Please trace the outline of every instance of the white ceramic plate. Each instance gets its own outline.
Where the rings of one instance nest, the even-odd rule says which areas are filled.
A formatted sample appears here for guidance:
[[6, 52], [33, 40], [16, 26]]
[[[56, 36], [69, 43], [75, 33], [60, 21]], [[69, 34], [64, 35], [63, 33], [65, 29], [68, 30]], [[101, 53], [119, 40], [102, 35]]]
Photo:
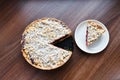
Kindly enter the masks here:
[[88, 47], [86, 45], [86, 31], [87, 27], [86, 29], [87, 24], [88, 23], [86, 22], [90, 20], [84, 20], [86, 21], [81, 22], [77, 27], [75, 31], [75, 39], [76, 43], [80, 49], [84, 51], [85, 52], [93, 54], [98, 53], [105, 49], [107, 46], [109, 42], [109, 33], [105, 25], [100, 22], [96, 20], [91, 20], [89, 21], [94, 21], [98, 23], [105, 29], [105, 33], [97, 40], [95, 40], [97, 41]]

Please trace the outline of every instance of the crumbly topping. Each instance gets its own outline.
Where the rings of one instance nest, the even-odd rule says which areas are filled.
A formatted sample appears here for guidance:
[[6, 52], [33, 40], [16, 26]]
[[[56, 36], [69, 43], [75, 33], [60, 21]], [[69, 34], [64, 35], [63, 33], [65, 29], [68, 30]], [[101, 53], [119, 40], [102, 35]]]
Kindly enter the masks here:
[[66, 28], [64, 23], [61, 24], [61, 21], [55, 19], [49, 18], [45, 18], [47, 19], [43, 19], [37, 20], [33, 22], [29, 25], [27, 27], [22, 36], [24, 37], [24, 42], [23, 49], [26, 51], [24, 52], [30, 56], [27, 57], [33, 61], [30, 62], [35, 63], [32, 65], [36, 65], [39, 66], [40, 69], [53, 69], [60, 66], [61, 65], [62, 65], [68, 60], [72, 53], [71, 51], [67, 51], [54, 46], [50, 43], [52, 43], [56, 40], [65, 36], [66, 35], [71, 34], [71, 30], [67, 28], [69, 27], [66, 26]]
[[102, 28], [103, 27], [98, 24], [92, 21], [89, 21], [87, 27], [87, 44], [89, 45], [96, 41], [96, 40], [106, 31]]

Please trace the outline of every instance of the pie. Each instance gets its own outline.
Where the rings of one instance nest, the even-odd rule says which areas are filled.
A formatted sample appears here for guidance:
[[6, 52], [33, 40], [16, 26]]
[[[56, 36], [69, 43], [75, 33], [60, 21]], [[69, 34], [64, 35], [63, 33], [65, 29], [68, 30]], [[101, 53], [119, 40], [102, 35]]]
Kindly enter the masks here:
[[101, 37], [105, 31], [99, 23], [92, 21], [88, 21], [87, 24], [86, 37], [86, 46], [90, 46], [92, 44], [98, 39], [100, 38], [98, 37]]
[[55, 44], [58, 42], [60, 42], [67, 38], [71, 36], [72, 32], [65, 23], [57, 19], [53, 18], [41, 18], [43, 19], [39, 19], [34, 21], [27, 26], [22, 35], [22, 39], [21, 42], [22, 46], [22, 50], [21, 50], [24, 57], [27, 62], [33, 66], [39, 69], [45, 70], [49, 70], [57, 68], [61, 66], [67, 62], [71, 56], [72, 55], [72, 51], [66, 50], [61, 48], [54, 45]]

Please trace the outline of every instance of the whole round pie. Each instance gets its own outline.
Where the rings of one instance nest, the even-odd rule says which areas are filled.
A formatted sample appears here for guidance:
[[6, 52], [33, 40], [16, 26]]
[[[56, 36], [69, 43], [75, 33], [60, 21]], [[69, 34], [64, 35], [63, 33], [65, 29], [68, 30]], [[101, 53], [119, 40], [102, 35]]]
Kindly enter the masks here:
[[70, 37], [72, 32], [65, 23], [57, 19], [53, 18], [41, 18], [43, 19], [39, 19], [34, 21], [27, 26], [22, 35], [22, 41], [21, 39], [22, 49], [22, 53], [26, 61], [33, 66], [39, 69], [45, 70], [49, 70], [57, 68], [61, 66], [68, 61], [72, 54], [72, 51], [61, 48], [54, 45], [56, 43], [60, 42], [69, 37]]

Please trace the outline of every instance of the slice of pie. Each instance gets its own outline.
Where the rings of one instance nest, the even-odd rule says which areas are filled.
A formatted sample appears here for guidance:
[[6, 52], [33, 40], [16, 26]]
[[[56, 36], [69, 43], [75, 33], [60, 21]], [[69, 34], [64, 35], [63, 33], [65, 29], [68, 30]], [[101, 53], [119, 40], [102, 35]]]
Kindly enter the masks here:
[[86, 37], [86, 46], [88, 46], [92, 44], [101, 36], [102, 36], [102, 35], [105, 31], [100, 24], [97, 23], [93, 21], [88, 21], [87, 24]]
[[21, 39], [22, 47], [22, 52], [24, 57], [28, 63], [35, 67], [39, 69], [45, 70], [49, 70], [57, 68], [61, 66], [67, 62], [71, 56], [72, 55], [72, 51], [66, 50], [59, 47], [55, 46], [55, 43], [59, 42], [69, 37], [70, 37], [72, 32], [65, 23], [57, 19], [53, 18], [41, 18], [43, 19], [39, 19], [34, 21], [26, 27], [26, 28], [22, 35], [22, 41]]

